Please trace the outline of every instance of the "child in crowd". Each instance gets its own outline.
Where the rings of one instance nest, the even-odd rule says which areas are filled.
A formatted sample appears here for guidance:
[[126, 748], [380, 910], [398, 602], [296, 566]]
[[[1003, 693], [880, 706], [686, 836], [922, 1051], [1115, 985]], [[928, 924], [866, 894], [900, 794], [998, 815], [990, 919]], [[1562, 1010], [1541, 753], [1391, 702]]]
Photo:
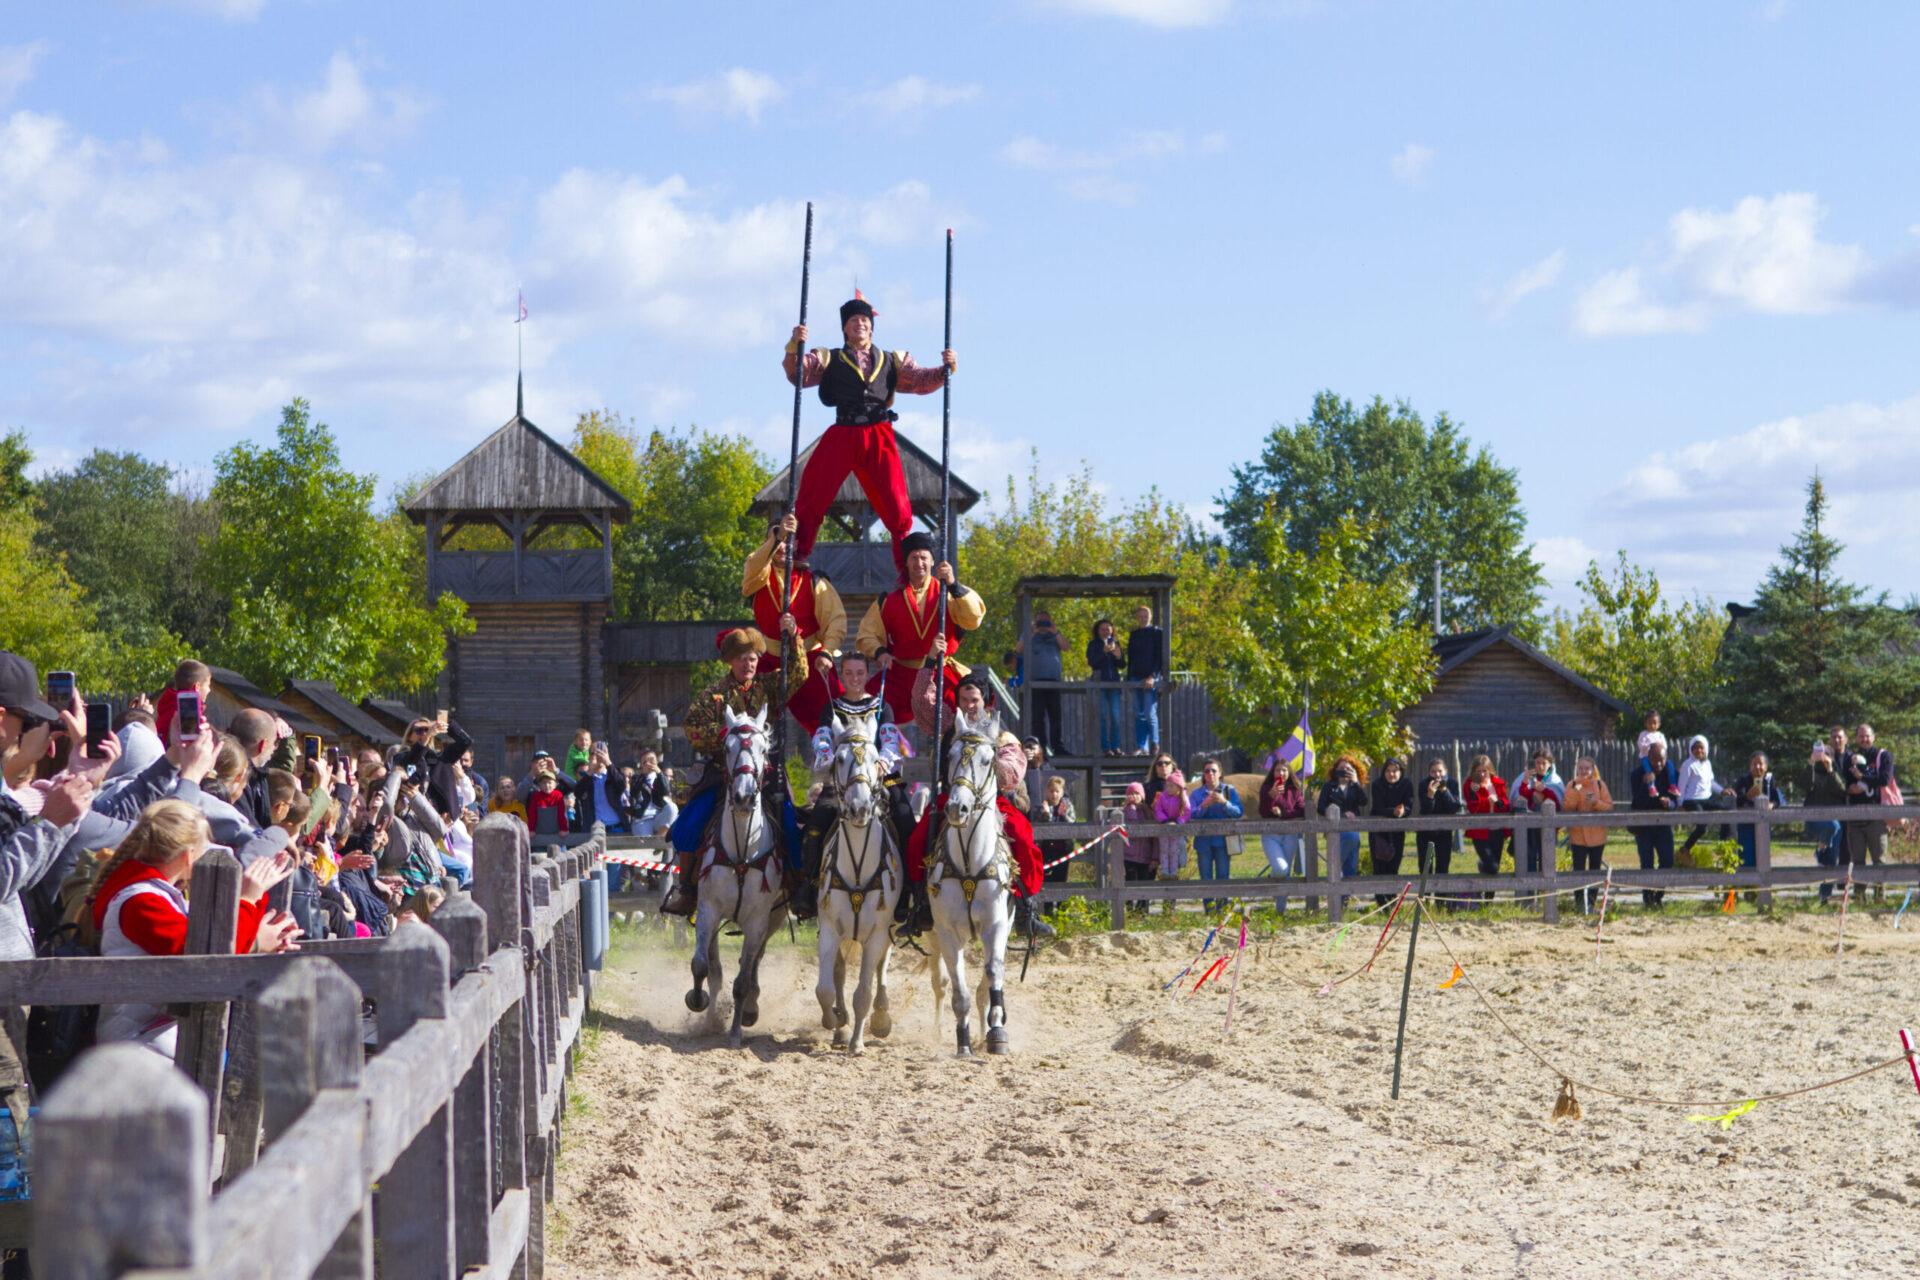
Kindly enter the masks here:
[[527, 812], [530, 828], [538, 835], [541, 827], [540, 816], [543, 811], [551, 811], [555, 814], [556, 833], [564, 834], [570, 829], [567, 820], [567, 797], [559, 790], [555, 764], [548, 758], [537, 761], [534, 769], [535, 791], [527, 800]]
[[[1470, 762], [1464, 797], [1466, 810], [1470, 814], [1504, 814], [1512, 811], [1505, 782], [1495, 773], [1488, 755], [1478, 754]], [[1479, 872], [1483, 875], [1494, 875], [1500, 873], [1502, 857], [1510, 830], [1505, 828], [1470, 828], [1465, 833], [1475, 846]], [[1489, 891], [1481, 896], [1490, 900], [1492, 895]]]
[[[1127, 835], [1123, 850], [1123, 869], [1126, 882], [1150, 882], [1156, 878], [1158, 870], [1158, 852], [1155, 839], [1148, 837]], [[1137, 824], [1146, 824], [1156, 821], [1146, 800], [1144, 784], [1136, 781], [1128, 784], [1123, 798], [1122, 823], [1130, 828]], [[1149, 904], [1145, 900], [1129, 904], [1145, 915]]]
[[[1271, 756], [1267, 776], [1263, 781], [1258, 798], [1258, 813], [1262, 818], [1285, 821], [1300, 821], [1306, 818], [1306, 801], [1303, 785], [1295, 776], [1291, 765], [1279, 759], [1277, 752]], [[1299, 862], [1301, 839], [1299, 835], [1266, 834], [1261, 837], [1271, 872], [1275, 878], [1284, 881]], [[1275, 910], [1285, 912], [1287, 901], [1285, 893], [1275, 897]]]
[[[1036, 821], [1046, 823], [1072, 823], [1077, 821], [1074, 806], [1066, 794], [1066, 777], [1054, 772], [1047, 778], [1040, 813], [1034, 816]], [[1039, 842], [1044, 862], [1050, 863], [1066, 855], [1072, 847], [1073, 842], [1065, 839], [1047, 839]], [[1043, 881], [1050, 883], [1063, 883], [1067, 880], [1071, 865], [1068, 861], [1062, 863], [1043, 872]], [[1052, 906], [1048, 903], [1047, 912], [1052, 914]]]
[[1657, 742], [1664, 752], [1669, 746], [1667, 739], [1661, 731], [1661, 717], [1658, 711], [1647, 712], [1644, 722], [1644, 730], [1637, 736], [1637, 754], [1642, 760], [1646, 757], [1650, 745]]
[[[1168, 769], [1162, 778], [1163, 786], [1152, 802], [1153, 822], [1186, 824], [1190, 815], [1183, 773], [1168, 760]], [[1186, 836], [1158, 837], [1159, 875], [1171, 878], [1177, 877], [1186, 864]]]
[[[1613, 800], [1593, 758], [1583, 756], [1576, 760], [1574, 778], [1567, 788], [1563, 808], [1568, 813], [1602, 813], [1612, 811]], [[1600, 871], [1607, 838], [1607, 827], [1574, 827], [1569, 829], [1572, 868], [1575, 873], [1596, 873]], [[1579, 891], [1582, 914], [1590, 912], [1593, 894], [1590, 887]]]
[[[1745, 809], [1768, 809], [1783, 806], [1784, 798], [1774, 782], [1769, 759], [1764, 752], [1754, 752], [1750, 758], [1748, 773], [1735, 780], [1730, 790], [1734, 793], [1737, 807]], [[1754, 824], [1740, 824], [1736, 829], [1736, 838], [1740, 846], [1743, 867], [1755, 867], [1757, 860]]]
[[[1689, 811], [1705, 811], [1715, 807], [1716, 798], [1728, 790], [1716, 780], [1710, 760], [1710, 746], [1704, 735], [1696, 735], [1689, 741], [1689, 757], [1678, 766], [1678, 781], [1682, 809]], [[1679, 851], [1680, 856], [1688, 855], [1708, 829], [1706, 823], [1694, 827]], [[1731, 830], [1723, 825], [1720, 832], [1720, 839], [1730, 838]]]
[[[1555, 769], [1552, 753], [1544, 747], [1535, 750], [1530, 760], [1528, 769], [1510, 785], [1509, 792], [1517, 811], [1540, 813], [1546, 804], [1551, 803], [1557, 809], [1565, 808], [1565, 785]], [[1514, 846], [1515, 874], [1538, 872], [1542, 869], [1542, 831], [1538, 827], [1526, 830], [1524, 842], [1516, 839]]]
[[591, 758], [592, 736], [590, 730], [583, 728], [576, 730], [566, 754], [565, 769], [567, 776], [577, 782], [581, 779], [582, 773]]

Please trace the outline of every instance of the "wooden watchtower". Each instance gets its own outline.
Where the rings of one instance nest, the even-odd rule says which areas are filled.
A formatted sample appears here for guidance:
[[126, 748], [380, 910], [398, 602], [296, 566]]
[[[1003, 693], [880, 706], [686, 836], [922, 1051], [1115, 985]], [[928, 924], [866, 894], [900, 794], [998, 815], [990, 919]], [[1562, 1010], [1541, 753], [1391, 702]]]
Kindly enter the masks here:
[[[631, 503], [575, 456], [525, 418], [518, 391], [515, 416], [404, 504], [407, 517], [426, 528], [428, 599], [448, 591], [465, 602], [476, 631], [450, 640], [439, 684], [440, 699], [473, 738], [476, 763], [483, 773], [522, 776], [533, 751], [544, 748], [560, 756], [579, 727], [605, 739], [611, 722], [602, 659], [602, 629], [612, 601], [611, 528], [631, 520]], [[470, 527], [493, 532], [469, 542], [494, 544], [494, 549], [450, 549], [456, 535]]]

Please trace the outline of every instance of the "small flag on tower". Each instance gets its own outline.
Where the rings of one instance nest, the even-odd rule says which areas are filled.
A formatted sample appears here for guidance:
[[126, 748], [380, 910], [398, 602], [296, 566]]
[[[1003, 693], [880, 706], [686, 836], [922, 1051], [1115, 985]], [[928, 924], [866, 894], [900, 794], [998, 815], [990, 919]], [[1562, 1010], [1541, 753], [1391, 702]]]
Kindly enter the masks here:
[[1278, 750], [1278, 759], [1288, 765], [1298, 777], [1311, 777], [1315, 769], [1316, 755], [1307, 711], [1304, 710], [1294, 731]]
[[528, 313], [524, 298], [524, 294], [522, 290], [518, 297], [518, 312], [516, 323], [524, 322], [528, 317]]

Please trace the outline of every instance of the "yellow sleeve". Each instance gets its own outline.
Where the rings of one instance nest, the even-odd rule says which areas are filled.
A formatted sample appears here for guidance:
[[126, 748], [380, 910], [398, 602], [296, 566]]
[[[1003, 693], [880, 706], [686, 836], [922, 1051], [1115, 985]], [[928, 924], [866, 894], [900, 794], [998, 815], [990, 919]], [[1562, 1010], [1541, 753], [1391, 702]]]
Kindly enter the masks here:
[[771, 543], [764, 543], [750, 554], [745, 563], [742, 582], [742, 596], [749, 599], [766, 586], [769, 580], [773, 547]]
[[845, 638], [847, 623], [846, 611], [837, 591], [828, 580], [816, 576], [814, 580], [814, 610], [819, 629], [816, 642], [830, 654], [837, 657]]
[[869, 608], [857, 633], [856, 648], [871, 661], [880, 649], [887, 647], [887, 637], [881, 614], [880, 602], [876, 600]]
[[977, 629], [985, 619], [984, 601], [978, 593], [969, 588], [959, 595], [949, 594], [947, 605], [949, 619], [961, 629], [967, 631]]

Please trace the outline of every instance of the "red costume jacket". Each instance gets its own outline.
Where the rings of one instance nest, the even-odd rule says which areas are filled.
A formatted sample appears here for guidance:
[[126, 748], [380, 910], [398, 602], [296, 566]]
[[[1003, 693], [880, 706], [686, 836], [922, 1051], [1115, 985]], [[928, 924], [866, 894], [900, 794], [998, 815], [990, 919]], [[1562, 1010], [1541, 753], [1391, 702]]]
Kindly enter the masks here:
[[[1018, 896], [1028, 896], [1038, 891], [1042, 883], [1042, 857], [1027, 816], [1018, 810], [1006, 796], [1000, 795], [997, 800], [1002, 819], [1002, 825], [1016, 869], [1016, 883], [1010, 887]], [[925, 881], [927, 852], [935, 820], [943, 812], [948, 798], [943, 792], [922, 817], [909, 838], [905, 859], [909, 879], [916, 884]]]

